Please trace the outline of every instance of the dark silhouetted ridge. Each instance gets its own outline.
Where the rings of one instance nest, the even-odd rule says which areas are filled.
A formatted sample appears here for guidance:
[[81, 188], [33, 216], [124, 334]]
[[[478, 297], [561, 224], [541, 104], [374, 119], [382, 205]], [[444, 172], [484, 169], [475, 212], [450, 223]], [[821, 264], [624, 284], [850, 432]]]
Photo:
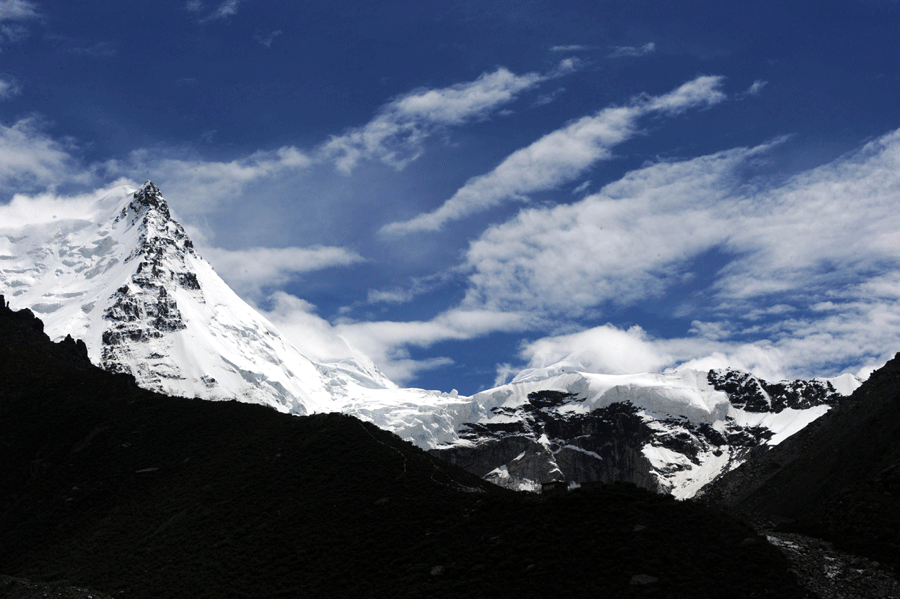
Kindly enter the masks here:
[[12, 312], [2, 305], [0, 319], [0, 574], [62, 588], [87, 587], [115, 597], [223, 598], [228, 597], [665, 597], [803, 597], [782, 555], [744, 524], [694, 503], [680, 503], [626, 484], [604, 485], [545, 498], [503, 490], [427, 454], [390, 433], [342, 414], [291, 417], [262, 406], [167, 397], [137, 388], [130, 377], [102, 371], [89, 365], [76, 342], [51, 343], [30, 311]]
[[704, 490], [703, 499], [739, 512], [792, 519], [794, 528], [835, 542], [844, 549], [900, 567], [900, 416], [900, 353], [882, 368], [876, 371], [854, 394], [799, 432], [771, 449], [759, 448], [746, 463], [725, 475]]

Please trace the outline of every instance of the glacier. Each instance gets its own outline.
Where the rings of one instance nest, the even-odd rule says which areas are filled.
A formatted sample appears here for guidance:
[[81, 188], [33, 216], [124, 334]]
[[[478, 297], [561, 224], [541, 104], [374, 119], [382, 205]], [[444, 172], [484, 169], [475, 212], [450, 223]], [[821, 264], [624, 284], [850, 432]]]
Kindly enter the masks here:
[[[370, 422], [436, 454], [469, 467], [494, 482], [517, 489], [538, 489], [541, 482], [631, 476], [646, 487], [688, 498], [721, 473], [738, 465], [753, 447], [776, 444], [825, 413], [838, 397], [850, 394], [861, 381], [847, 374], [833, 379], [769, 385], [745, 373], [684, 371], [620, 375], [578, 371], [565, 361], [547, 368], [524, 371], [510, 383], [469, 396], [400, 387], [384, 376], [367, 356], [351, 349], [352, 359], [330, 362], [315, 361], [302, 354], [263, 317], [232, 290], [197, 252], [156, 186], [150, 180], [140, 187], [116, 185], [99, 194], [77, 218], [42, 218], [23, 226], [0, 225], [0, 290], [14, 309], [29, 308], [44, 321], [47, 334], [55, 341], [69, 335], [85, 341], [91, 361], [110, 371], [131, 373], [140, 386], [171, 395], [259, 403], [286, 413], [342, 412]], [[634, 438], [625, 443], [607, 439], [617, 425]]]

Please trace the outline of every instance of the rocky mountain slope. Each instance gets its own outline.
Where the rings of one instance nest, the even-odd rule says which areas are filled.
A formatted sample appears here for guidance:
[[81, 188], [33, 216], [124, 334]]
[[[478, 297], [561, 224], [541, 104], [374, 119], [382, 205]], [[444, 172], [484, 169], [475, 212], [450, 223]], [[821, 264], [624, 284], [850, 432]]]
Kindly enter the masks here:
[[[584, 482], [626, 480], [653, 491], [670, 493], [679, 498], [690, 497], [716, 477], [740, 464], [755, 447], [776, 445], [825, 413], [844, 397], [829, 380], [795, 381], [772, 384], [745, 373], [732, 370], [701, 372], [688, 370], [666, 374], [613, 375], [573, 372], [540, 376], [533, 371], [507, 385], [475, 395], [472, 399], [483, 411], [480, 418], [462, 424], [458, 442], [431, 452], [497, 483], [514, 488], [532, 489], [549, 480]], [[855, 383], [845, 378], [834, 382], [842, 389]]]
[[49, 334], [57, 340], [69, 334], [85, 340], [91, 360], [109, 371], [130, 373], [142, 387], [170, 394], [217, 400], [232, 399], [267, 405], [282, 411], [298, 414], [335, 410], [335, 402], [361, 388], [396, 389], [365, 356], [338, 364], [317, 364], [302, 355], [269, 323], [238, 297], [197, 253], [181, 225], [172, 218], [167, 204], [158, 188], [149, 181], [137, 190], [116, 187], [95, 202], [85, 215], [10, 230], [0, 223], [0, 286], [14, 307], [27, 307], [44, 317]]
[[852, 395], [828, 413], [776, 447], [755, 450], [744, 465], [726, 474], [703, 491], [701, 499], [735, 511], [765, 517], [793, 520], [793, 529], [812, 533], [833, 540], [843, 548], [900, 567], [900, 544], [897, 533], [900, 528], [900, 354], [876, 372]]
[[130, 375], [103, 371], [91, 365], [76, 340], [52, 343], [31, 311], [13, 312], [0, 303], [0, 576], [0, 592], [42, 592], [90, 588], [112, 597], [222, 598], [227, 597], [598, 597], [804, 597], [782, 554], [748, 527], [714, 510], [619, 483], [547, 497], [505, 491], [430, 455], [386, 431], [341, 414], [292, 417], [258, 405], [167, 397], [139, 388]]
[[85, 339], [87, 356], [108, 371], [131, 374], [141, 387], [168, 394], [216, 400], [236, 399], [299, 415], [321, 412], [342, 412], [370, 422], [498, 484], [517, 489], [538, 489], [543, 482], [564, 481], [569, 483], [627, 481], [681, 498], [691, 497], [707, 483], [741, 463], [754, 447], [777, 444], [823, 414], [860, 383], [848, 375], [830, 380], [769, 383], [737, 371], [683, 371], [665, 374], [607, 375], [556, 366], [524, 372], [509, 384], [468, 397], [417, 389], [401, 389], [384, 377], [367, 357], [358, 352], [340, 363], [315, 363], [295, 349], [272, 325], [238, 297], [199, 255], [181, 225], [174, 220], [159, 189], [149, 181], [138, 189], [113, 188], [80, 216], [14, 228], [0, 226], [0, 289], [15, 308], [28, 307], [46, 320], [47, 333], [58, 341], [70, 334]]

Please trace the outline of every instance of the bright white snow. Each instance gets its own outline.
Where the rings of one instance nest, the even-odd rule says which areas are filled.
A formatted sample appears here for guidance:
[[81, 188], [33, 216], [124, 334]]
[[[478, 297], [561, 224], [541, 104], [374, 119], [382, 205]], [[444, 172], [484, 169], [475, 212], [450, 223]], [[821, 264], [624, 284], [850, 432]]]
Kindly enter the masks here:
[[[787, 409], [778, 414], [748, 412], [734, 408], [725, 394], [708, 384], [705, 372], [691, 371], [616, 375], [580, 372], [575, 364], [561, 363], [547, 368], [524, 371], [510, 383], [469, 397], [416, 389], [400, 389], [380, 373], [373, 362], [359, 352], [356, 360], [333, 363], [313, 362], [297, 350], [272, 325], [235, 294], [205, 261], [182, 242], [162, 257], [163, 283], [186, 328], [165, 332], [158, 338], [131, 342], [121, 347], [118, 357], [143, 386], [174, 395], [253, 402], [296, 414], [338, 411], [372, 422], [425, 449], [472, 443], [458, 437], [464, 423], [510, 423], [519, 419], [508, 410], [523, 406], [533, 391], [556, 390], [573, 394], [580, 400], [555, 408], [561, 415], [591, 412], [618, 402], [630, 402], [653, 429], [664, 435], [675, 425], [661, 421], [682, 419], [693, 424], [707, 424], [722, 432], [728, 425], [765, 427], [772, 432], [771, 444], [777, 444], [826, 412], [827, 405], [804, 410]], [[101, 362], [103, 333], [113, 324], [104, 317], [120, 287], [134, 288], [141, 241], [184, 232], [177, 223], [139, 209], [117, 219], [133, 199], [134, 187], [114, 186], [91, 198], [80, 198], [81, 213], [37, 216], [34, 224], [0, 224], [0, 289], [14, 309], [29, 307], [44, 321], [47, 334], [56, 341], [68, 334], [86, 341], [91, 361]], [[643, 450], [661, 484], [677, 497], [690, 497], [706, 483], [737, 463], [727, 447], [703, 449], [695, 462], [671, 450], [648, 443]], [[844, 375], [828, 380], [845, 396], [861, 384], [854, 376]], [[195, 274], [199, 290], [176, 284], [171, 278], [183, 273]], [[498, 479], [510, 476], [504, 466], [488, 475]], [[548, 447], [555, 441], [544, 436], [538, 441]]]

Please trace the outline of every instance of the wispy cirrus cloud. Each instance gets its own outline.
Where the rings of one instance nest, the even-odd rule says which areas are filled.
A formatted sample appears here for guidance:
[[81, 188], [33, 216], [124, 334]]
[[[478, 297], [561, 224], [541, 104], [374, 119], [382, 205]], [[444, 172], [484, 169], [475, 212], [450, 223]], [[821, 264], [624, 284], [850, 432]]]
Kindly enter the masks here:
[[0, 74], [0, 101], [5, 100], [9, 100], [22, 93], [22, 88], [17, 79], [8, 75]]
[[264, 35], [260, 33], [254, 35], [254, 39], [259, 43], [265, 47], [270, 48], [275, 39], [283, 33], [282, 30], [276, 30]]
[[762, 80], [755, 80], [751, 86], [742, 94], [745, 96], [754, 96], [759, 94], [762, 90], [769, 82]]
[[596, 49], [596, 46], [585, 45], [577, 44], [571, 44], [569, 45], [560, 45], [552, 46], [550, 49], [551, 52], [573, 52], [586, 51]]
[[21, 21], [41, 18], [41, 14], [36, 3], [29, 0], [0, 0], [0, 21]]
[[459, 125], [485, 118], [498, 108], [512, 102], [523, 92], [550, 78], [565, 75], [576, 68], [576, 62], [567, 60], [560, 63], [551, 73], [543, 74], [535, 72], [517, 75], [502, 67], [492, 72], [483, 74], [475, 80], [442, 88], [416, 90], [397, 98], [385, 105], [371, 121], [362, 127], [353, 128], [333, 137], [320, 148], [320, 155], [324, 160], [333, 161], [339, 171], [349, 174], [361, 159], [378, 160], [399, 170], [421, 155], [423, 141], [442, 128]]
[[240, 5], [242, 0], [225, 0], [211, 13], [202, 20], [204, 21], [219, 20], [224, 19], [237, 14]]
[[613, 51], [606, 58], [635, 57], [643, 56], [652, 53], [656, 50], [656, 46], [654, 42], [650, 42], [640, 46], [617, 46], [613, 47]]
[[670, 285], [678, 285], [682, 273], [672, 264], [722, 242], [724, 233], [717, 225], [714, 207], [733, 192], [733, 170], [764, 148], [734, 150], [681, 162], [661, 163], [627, 174], [623, 179], [608, 185], [596, 194], [573, 204], [522, 210], [513, 220], [490, 228], [471, 244], [465, 260], [471, 271], [467, 304], [498, 310], [522, 310], [575, 317], [604, 302], [632, 303], [644, 298], [659, 296]]
[[260, 247], [231, 250], [210, 247], [202, 248], [202, 254], [214, 267], [219, 275], [239, 294], [246, 298], [258, 301], [263, 298], [263, 290], [281, 286], [300, 275], [306, 273], [334, 267], [345, 266], [363, 261], [362, 257], [355, 252], [342, 247], [326, 246], [276, 248]]
[[[521, 211], [515, 219], [491, 228], [470, 246], [466, 263], [471, 270], [470, 289], [460, 309], [479, 309], [566, 318], [644, 304], [691, 284], [700, 273], [713, 278], [705, 289], [669, 305], [674, 315], [695, 320], [690, 332], [670, 338], [653, 338], [643, 332], [604, 327], [530, 343], [521, 354], [529, 366], [542, 368], [555, 361], [589, 363], [601, 371], [656, 370], [665, 367], [741, 366], [770, 377], [830, 375], [843, 364], [863, 372], [882, 362], [900, 347], [900, 243], [896, 235], [900, 220], [895, 208], [900, 189], [900, 129], [867, 144], [858, 151], [782, 182], [746, 181], [741, 173], [771, 150], [772, 145], [735, 149], [685, 161], [660, 163], [639, 169], [576, 204]], [[700, 259], [711, 251], [720, 255], [713, 269]], [[618, 349], [627, 341], [639, 349], [631, 353]]]
[[720, 89], [723, 77], [701, 76], [662, 96], [640, 96], [627, 105], [606, 108], [594, 115], [581, 118], [549, 134], [508, 156], [491, 172], [471, 179], [439, 208], [406, 221], [395, 222], [385, 226], [381, 232], [385, 234], [403, 234], [420, 231], [438, 231], [447, 223], [486, 210], [509, 200], [521, 200], [527, 194], [558, 187], [577, 178], [597, 162], [611, 158], [612, 148], [636, 135], [639, 118], [652, 113], [675, 115], [693, 107], [713, 105], [725, 99], [725, 95]]
[[55, 139], [46, 132], [47, 124], [40, 118], [32, 116], [17, 121], [12, 126], [0, 125], [0, 183], [11, 186], [15, 182], [21, 190], [31, 187], [52, 186], [67, 179], [83, 181], [89, 178], [89, 174], [81, 171], [76, 160], [71, 153], [72, 148], [64, 143]]
[[301, 299], [283, 292], [276, 292], [268, 299], [272, 307], [260, 310], [305, 355], [322, 362], [336, 362], [358, 359], [362, 355], [367, 356], [393, 381], [402, 384], [410, 383], [420, 372], [454, 363], [452, 359], [445, 356], [417, 359], [411, 357], [408, 347], [427, 347], [442, 341], [472, 339], [496, 330], [515, 331], [525, 330], [531, 322], [515, 314], [501, 314], [484, 311], [449, 310], [428, 321], [389, 321], [367, 322], [341, 321], [333, 324], [315, 314], [315, 306]]
[[405, 303], [420, 295], [434, 291], [456, 277], [457, 275], [451, 271], [446, 273], [441, 273], [424, 277], [419, 277], [414, 279], [409, 287], [397, 287], [378, 290], [372, 289], [368, 291], [366, 303], [371, 304], [381, 303], [392, 304]]
[[247, 156], [228, 161], [204, 160], [190, 156], [172, 157], [184, 153], [165, 148], [133, 151], [125, 160], [111, 160], [93, 167], [96, 176], [105, 178], [125, 176], [141, 180], [153, 174], [154, 180], [162, 184], [172, 197], [189, 198], [190, 202], [180, 206], [180, 213], [190, 215], [202, 214], [238, 196], [245, 186], [261, 179], [308, 168], [314, 162], [307, 154], [293, 146], [285, 146], [276, 150], [256, 152]]
[[114, 45], [109, 42], [97, 42], [92, 44], [72, 47], [67, 50], [74, 55], [96, 58], [104, 58], [116, 56], [117, 51]]
[[491, 332], [504, 331], [524, 331], [535, 323], [527, 315], [508, 312], [504, 313], [480, 310], [450, 309], [427, 321], [409, 321], [339, 322], [334, 325], [334, 331], [371, 358], [388, 377], [401, 384], [410, 382], [421, 371], [452, 363], [449, 358], [443, 357], [415, 360], [410, 357], [409, 346], [426, 348], [442, 341], [475, 339]]
[[29, 0], [0, 0], [0, 42], [15, 43], [29, 36], [29, 30], [23, 23], [27, 21], [40, 19], [43, 17], [36, 3]]

